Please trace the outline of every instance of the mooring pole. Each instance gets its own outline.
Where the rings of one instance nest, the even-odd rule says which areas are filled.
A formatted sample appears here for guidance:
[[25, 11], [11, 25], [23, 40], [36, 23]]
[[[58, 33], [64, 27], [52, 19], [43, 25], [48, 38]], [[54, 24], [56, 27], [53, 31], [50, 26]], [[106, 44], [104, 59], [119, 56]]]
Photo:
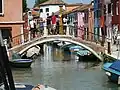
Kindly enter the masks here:
[[2, 78], [2, 81], [5, 87], [5, 90], [9, 90], [9, 86], [8, 85], [6, 76], [5, 71], [4, 64], [2, 60], [3, 60], [2, 55], [2, 50], [0, 46], [0, 74]]
[[[9, 86], [10, 90], [15, 90], [14, 82], [13, 79], [12, 72], [10, 68], [9, 61], [7, 53], [6, 48], [3, 42], [2, 33], [0, 29], [0, 42], [1, 54], [1, 58], [2, 58], [5, 69], [8, 79]], [[9, 90], [9, 89], [8, 88], [8, 90]]]

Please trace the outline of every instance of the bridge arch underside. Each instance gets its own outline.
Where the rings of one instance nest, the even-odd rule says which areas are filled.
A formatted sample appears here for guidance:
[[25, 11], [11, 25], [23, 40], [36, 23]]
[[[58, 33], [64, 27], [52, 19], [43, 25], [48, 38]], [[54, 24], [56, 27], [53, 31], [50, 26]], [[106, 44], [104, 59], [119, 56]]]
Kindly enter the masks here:
[[79, 42], [75, 41], [71, 39], [61, 38], [58, 39], [54, 38], [46, 38], [46, 39], [38, 41], [37, 41], [34, 43], [28, 46], [19, 52], [19, 54], [22, 54], [30, 48], [36, 45], [48, 42], [54, 41], [58, 40], [56, 41], [63, 41], [68, 42], [79, 45], [88, 50], [92, 53], [99, 59], [102, 61], [103, 61], [102, 57], [95, 51], [91, 48], [90, 47]]

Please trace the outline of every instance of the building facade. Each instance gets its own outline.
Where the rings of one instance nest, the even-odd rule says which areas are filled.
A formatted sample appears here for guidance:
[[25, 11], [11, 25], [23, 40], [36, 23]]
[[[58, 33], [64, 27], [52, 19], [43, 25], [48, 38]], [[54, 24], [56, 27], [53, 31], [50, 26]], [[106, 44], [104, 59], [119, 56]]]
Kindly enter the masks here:
[[[8, 43], [9, 43], [11, 42], [9, 41], [14, 42], [14, 40], [11, 40], [13, 36], [14, 37], [18, 35], [23, 34], [23, 25], [24, 21], [22, 20], [23, 18], [22, 19], [23, 14], [22, 7], [22, 0], [0, 0], [0, 5], [1, 3], [0, 8], [0, 28], [2, 31], [2, 33], [3, 39], [7, 39]], [[23, 41], [19, 41], [17, 42], [21, 42]], [[22, 37], [17, 37], [20, 38]]]
[[45, 18], [46, 19], [48, 13], [50, 17], [52, 14], [53, 11], [54, 13], [60, 10], [60, 6], [62, 6], [65, 11], [65, 3], [61, 0], [49, 0], [41, 4], [40, 5], [40, 16], [41, 18]]

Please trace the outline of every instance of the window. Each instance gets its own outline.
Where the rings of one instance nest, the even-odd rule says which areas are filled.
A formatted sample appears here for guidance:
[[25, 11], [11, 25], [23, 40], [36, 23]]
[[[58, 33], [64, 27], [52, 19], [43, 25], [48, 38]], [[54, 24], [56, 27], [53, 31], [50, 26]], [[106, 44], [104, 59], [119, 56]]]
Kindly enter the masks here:
[[111, 3], [111, 14], [113, 17], [113, 3]]
[[108, 4], [108, 13], [111, 13], [111, 4]]
[[104, 14], [106, 14], [106, 6], [104, 4]]
[[43, 9], [40, 9], [40, 12], [43, 12]]
[[49, 12], [49, 8], [46, 8], [46, 12]]
[[119, 13], [118, 9], [119, 11], [119, 2], [117, 0], [116, 5], [116, 15], [120, 14]]
[[3, 0], [0, 0], [0, 15], [3, 15]]

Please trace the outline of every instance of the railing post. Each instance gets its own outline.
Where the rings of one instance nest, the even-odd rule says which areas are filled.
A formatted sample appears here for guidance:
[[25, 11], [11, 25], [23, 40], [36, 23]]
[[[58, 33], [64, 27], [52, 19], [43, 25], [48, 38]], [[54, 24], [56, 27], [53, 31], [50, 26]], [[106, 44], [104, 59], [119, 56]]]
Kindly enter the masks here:
[[45, 19], [44, 28], [44, 36], [47, 36], [48, 35], [47, 28], [47, 23]]
[[31, 33], [29, 29], [28, 38], [29, 42], [31, 39]]

